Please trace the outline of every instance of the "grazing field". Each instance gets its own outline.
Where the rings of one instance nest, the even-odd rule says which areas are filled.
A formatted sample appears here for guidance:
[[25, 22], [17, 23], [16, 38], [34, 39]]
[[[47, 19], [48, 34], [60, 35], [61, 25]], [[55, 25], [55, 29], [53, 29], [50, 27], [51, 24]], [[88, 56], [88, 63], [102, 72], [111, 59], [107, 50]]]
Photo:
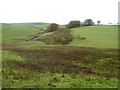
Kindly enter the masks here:
[[[118, 60], [117, 37], [118, 32], [117, 31], [117, 26], [96, 26], [90, 27], [86, 26], [84, 27], [74, 28], [71, 30], [74, 37], [73, 41], [70, 44], [66, 45], [46, 45], [44, 42], [40, 41], [29, 41], [31, 37], [43, 31], [43, 30], [49, 25], [45, 23], [43, 24], [37, 24], [5, 24], [4, 23], [2, 31], [3, 30], [2, 34], [3, 36], [2, 46], [3, 45], [2, 51], [3, 57], [2, 55], [3, 63], [2, 61], [3, 66], [2, 70], [3, 74], [3, 88], [117, 88], [118, 86], [118, 74], [117, 69], [120, 68], [119, 65], [120, 64]], [[82, 40], [81, 41], [81, 36], [87, 38]]]
[[75, 45], [82, 46], [92, 47], [105, 48], [118, 48], [118, 26], [88, 26], [86, 27], [81, 27], [72, 29], [72, 32], [75, 37], [80, 36], [80, 37], [84, 37], [87, 39], [83, 40], [78, 39], [80, 38], [75, 38], [71, 43], [70, 45], [74, 45], [77, 46]]
[[39, 23], [33, 24], [35, 23], [31, 24], [33, 23], [19, 23], [15, 24], [3, 24], [2, 27], [2, 31], [3, 35], [2, 33], [3, 41], [15, 40], [19, 41], [17, 40], [29, 40], [30, 38], [38, 33], [40, 33], [42, 30], [43, 29], [49, 25], [44, 23], [43, 24]]

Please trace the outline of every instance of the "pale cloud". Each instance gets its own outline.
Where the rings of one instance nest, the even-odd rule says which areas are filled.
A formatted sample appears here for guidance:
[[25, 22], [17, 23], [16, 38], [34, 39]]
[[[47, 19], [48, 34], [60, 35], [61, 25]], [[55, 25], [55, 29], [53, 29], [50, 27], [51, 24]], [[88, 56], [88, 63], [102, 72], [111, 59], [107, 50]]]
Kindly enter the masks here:
[[71, 20], [77, 20], [84, 21], [84, 20], [89, 18], [93, 19], [93, 21], [101, 20], [102, 23], [106, 23], [110, 22], [117, 23], [118, 21], [118, 1], [120, 0], [0, 0], [0, 12], [1, 10], [0, 18], [0, 22], [4, 23], [5, 22], [54, 22], [64, 24], [62, 23], [67, 23]]

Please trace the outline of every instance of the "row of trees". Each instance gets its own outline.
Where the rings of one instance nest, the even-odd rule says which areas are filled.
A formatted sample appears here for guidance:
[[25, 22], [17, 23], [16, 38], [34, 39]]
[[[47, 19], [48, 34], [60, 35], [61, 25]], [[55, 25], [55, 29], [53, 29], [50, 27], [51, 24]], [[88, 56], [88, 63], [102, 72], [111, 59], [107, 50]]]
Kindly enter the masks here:
[[80, 27], [80, 21], [76, 20], [77, 21], [71, 21], [68, 23], [69, 24], [65, 26], [68, 28]]
[[82, 24], [79, 20], [71, 21], [68, 23], [67, 28], [71, 28], [78, 27], [81, 25], [88, 26], [94, 25], [94, 22], [90, 19], [86, 19]]
[[[93, 23], [92, 19], [86, 19], [82, 24], [79, 20], [71, 21], [68, 23], [67, 28], [71, 28], [78, 27], [81, 25], [85, 26], [89, 26], [94, 25], [94, 21]], [[99, 26], [100, 22], [100, 21], [98, 20], [97, 22]]]
[[[94, 25], [94, 23], [91, 19], [87, 19], [82, 23], [78, 20], [70, 21], [66, 26], [66, 28], [69, 28], [80, 27], [81, 25], [86, 26], [90, 26]], [[54, 23], [50, 24], [50, 25], [47, 29], [48, 32], [57, 31], [59, 29], [59, 25], [55, 23]], [[100, 21], [97, 21], [98, 24], [100, 24]]]

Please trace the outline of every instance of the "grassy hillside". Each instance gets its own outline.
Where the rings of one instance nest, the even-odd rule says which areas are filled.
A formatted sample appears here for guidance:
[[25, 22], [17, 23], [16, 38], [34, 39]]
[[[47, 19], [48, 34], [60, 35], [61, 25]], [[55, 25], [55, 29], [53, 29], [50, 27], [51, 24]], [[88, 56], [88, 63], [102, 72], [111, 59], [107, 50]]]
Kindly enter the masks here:
[[81, 36], [79, 37], [84, 37], [87, 39], [83, 40], [78, 39], [80, 38], [75, 38], [71, 43], [70, 45], [84, 46], [91, 47], [106, 48], [118, 48], [118, 26], [87, 26], [85, 27], [81, 27], [72, 29], [72, 34], [73, 32], [74, 37]]
[[17, 24], [3, 24], [2, 27], [2, 35], [3, 41], [4, 41], [8, 40], [6, 41], [11, 40], [25, 40], [29, 39], [33, 36], [42, 31], [42, 29], [44, 29], [49, 25], [45, 23], [32, 23], [34, 24], [30, 23], [19, 23]]
[[[117, 88], [118, 86], [118, 73], [117, 71], [119, 67], [118, 65], [120, 64], [118, 60], [117, 39], [118, 30], [117, 32], [117, 26], [91, 26], [75, 28], [72, 29], [72, 33], [74, 37], [74, 40], [68, 45], [47, 45], [44, 43], [40, 41], [27, 41], [25, 40], [30, 40], [31, 37], [39, 33], [49, 25], [50, 24], [42, 23], [37, 23], [33, 24], [31, 23], [25, 24], [4, 24], [3, 26], [2, 33], [3, 39], [2, 46], [3, 44], [2, 53], [2, 57], [3, 61], [2, 63], [3, 81], [2, 86], [3, 84], [3, 88]], [[77, 36], [84, 37], [87, 39], [81, 40]], [[63, 27], [65, 26], [60, 26]], [[94, 47], [92, 48], [89, 47]]]

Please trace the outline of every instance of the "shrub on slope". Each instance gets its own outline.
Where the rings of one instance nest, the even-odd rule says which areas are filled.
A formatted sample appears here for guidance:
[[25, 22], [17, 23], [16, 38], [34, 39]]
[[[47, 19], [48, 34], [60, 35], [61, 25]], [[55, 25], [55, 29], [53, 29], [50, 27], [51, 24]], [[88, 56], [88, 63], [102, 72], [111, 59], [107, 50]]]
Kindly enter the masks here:
[[62, 45], [69, 44], [73, 39], [73, 35], [72, 37], [71, 30], [69, 29], [60, 29], [51, 33], [45, 34], [39, 37], [37, 40], [39, 40], [49, 45], [54, 44], [58, 44]]

